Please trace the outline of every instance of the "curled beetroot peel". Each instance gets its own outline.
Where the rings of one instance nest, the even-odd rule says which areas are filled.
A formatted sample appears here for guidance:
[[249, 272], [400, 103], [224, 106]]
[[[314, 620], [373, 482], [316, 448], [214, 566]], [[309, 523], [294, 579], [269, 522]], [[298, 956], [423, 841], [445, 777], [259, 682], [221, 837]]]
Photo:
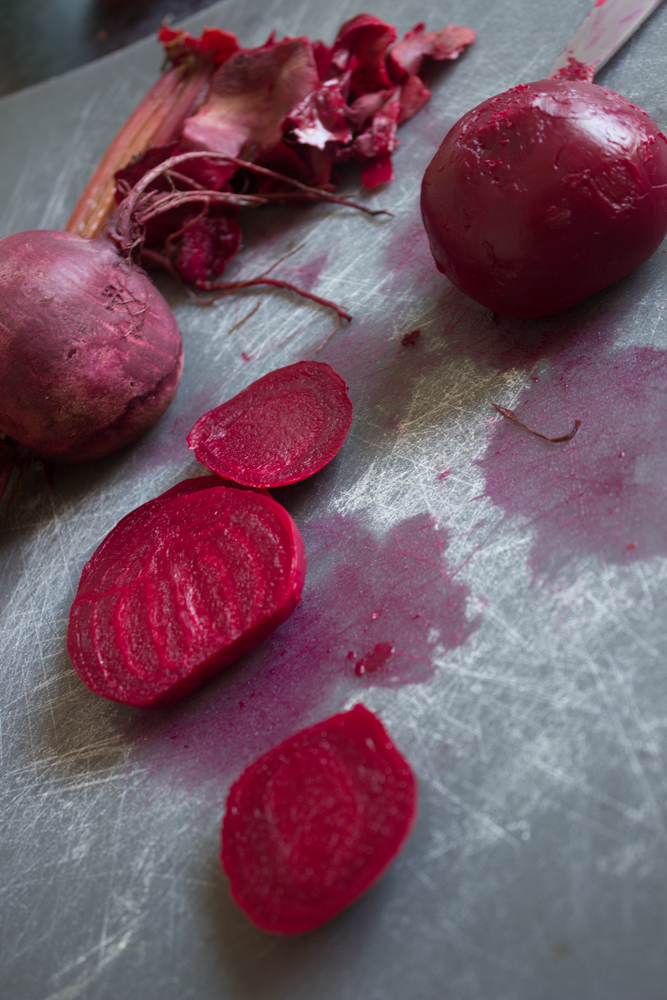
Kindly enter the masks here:
[[[332, 46], [305, 37], [276, 39], [274, 32], [259, 48], [243, 48], [235, 36], [218, 28], [205, 29], [199, 40], [181, 30], [163, 27], [159, 34], [171, 66], [145, 98], [111, 144], [65, 228], [80, 235], [96, 236], [110, 210], [109, 191], [115, 170], [118, 200], [148, 171], [167, 158], [192, 150], [237, 158], [277, 172], [271, 178], [247, 171], [247, 162], [217, 162], [205, 157], [168, 177], [171, 190], [208, 189], [254, 193], [266, 201], [299, 203], [299, 193], [284, 182], [286, 177], [312, 187], [334, 191], [339, 163], [351, 160], [361, 163], [363, 183], [369, 188], [392, 179], [392, 153], [398, 145], [397, 128], [418, 112], [431, 96], [423, 78], [425, 60], [455, 60], [476, 38], [473, 30], [453, 25], [428, 33], [420, 22], [398, 43], [396, 29], [372, 15], [360, 14], [342, 25]], [[192, 214], [191, 206], [175, 208], [166, 217], [148, 222], [143, 257], [144, 266], [168, 268], [206, 292], [212, 290], [241, 243], [235, 207], [208, 201], [205, 219]], [[153, 183], [154, 190], [167, 190], [163, 177]]]
[[422, 188], [422, 211], [434, 258], [439, 269], [467, 295], [499, 314], [522, 317], [549, 315], [564, 310], [631, 272], [654, 252], [667, 232], [667, 139], [647, 114], [614, 92], [591, 83], [560, 79], [521, 85], [488, 100], [471, 110], [450, 130], [425, 173]]
[[341, 447], [351, 425], [352, 407], [345, 383], [328, 364], [312, 361], [302, 361], [269, 373], [247, 387], [230, 400], [202, 416], [193, 427], [187, 439], [198, 460], [219, 475], [246, 486], [272, 488], [296, 482], [315, 473], [330, 461]]
[[301, 537], [288, 512], [264, 493], [221, 486], [216, 476], [187, 481], [131, 512], [109, 533], [84, 568], [71, 612], [68, 633], [68, 652], [81, 679], [96, 693], [134, 706], [157, 707], [168, 704], [226, 666], [272, 632], [289, 616], [299, 602], [305, 577], [306, 563]]
[[343, 910], [374, 884], [392, 862], [412, 830], [417, 814], [417, 781], [409, 765], [397, 749], [378, 718], [361, 705], [293, 735], [250, 765], [230, 789], [222, 829], [222, 866], [229, 879], [231, 896], [258, 928], [279, 934], [294, 935], [314, 930]]

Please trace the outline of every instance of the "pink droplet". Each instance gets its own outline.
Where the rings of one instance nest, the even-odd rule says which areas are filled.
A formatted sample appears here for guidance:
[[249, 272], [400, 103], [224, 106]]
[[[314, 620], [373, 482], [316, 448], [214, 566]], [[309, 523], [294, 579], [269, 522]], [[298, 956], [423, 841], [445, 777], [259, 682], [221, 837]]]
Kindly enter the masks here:
[[373, 651], [363, 658], [358, 661], [355, 668], [355, 674], [359, 676], [379, 670], [385, 665], [389, 657], [393, 652], [393, 647], [391, 643], [387, 642], [382, 642], [375, 645]]

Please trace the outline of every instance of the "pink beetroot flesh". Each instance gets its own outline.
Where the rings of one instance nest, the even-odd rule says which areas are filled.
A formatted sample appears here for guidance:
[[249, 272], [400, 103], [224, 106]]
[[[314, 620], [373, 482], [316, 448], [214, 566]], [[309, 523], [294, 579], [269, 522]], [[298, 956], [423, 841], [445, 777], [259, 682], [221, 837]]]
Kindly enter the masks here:
[[246, 388], [230, 400], [201, 417], [193, 427], [187, 439], [198, 460], [219, 475], [246, 486], [272, 488], [299, 481], [315, 473], [330, 461], [341, 447], [351, 424], [352, 408], [345, 383], [326, 363], [302, 361], [269, 373]]
[[374, 884], [398, 854], [414, 825], [417, 813], [417, 781], [409, 765], [397, 749], [378, 718], [360, 704], [351, 710], [334, 716], [283, 741], [248, 767], [230, 789], [222, 829], [222, 865], [230, 881], [231, 896], [259, 929], [292, 936], [316, 929], [344, 909]]
[[166, 302], [140, 267], [123, 257], [107, 237], [89, 240], [64, 232], [41, 230], [11, 235], [0, 241], [0, 432], [12, 440], [20, 452], [52, 461], [73, 462], [103, 456], [136, 439], [154, 424], [172, 400], [181, 375], [183, 351], [178, 325]]
[[134, 706], [157, 707], [168, 704], [226, 666], [272, 632], [289, 616], [299, 602], [305, 577], [306, 563], [301, 537], [290, 515], [266, 494], [221, 486], [216, 476], [184, 482], [130, 513], [109, 533], [84, 568], [71, 612], [68, 634], [68, 652], [81, 679], [96, 693]]
[[502, 315], [528, 317], [554, 314], [571, 306], [629, 273], [654, 252], [667, 232], [667, 140], [647, 114], [616, 93], [591, 83], [558, 79], [521, 85], [486, 101], [466, 114], [449, 132], [426, 171], [422, 186], [422, 212], [433, 255], [439, 269], [468, 296]]

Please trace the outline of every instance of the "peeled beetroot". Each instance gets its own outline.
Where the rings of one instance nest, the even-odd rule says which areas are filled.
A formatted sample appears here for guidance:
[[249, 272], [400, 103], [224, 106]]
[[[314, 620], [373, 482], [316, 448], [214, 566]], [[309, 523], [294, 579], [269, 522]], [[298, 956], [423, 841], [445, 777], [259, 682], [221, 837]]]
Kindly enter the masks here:
[[60, 462], [74, 462], [109, 454], [143, 434], [167, 408], [178, 386], [184, 353], [177, 323], [166, 302], [141, 268], [119, 253], [117, 247], [105, 236], [92, 240], [59, 231], [38, 230], [12, 235], [0, 240], [0, 436], [10, 438], [17, 453]]
[[345, 383], [326, 363], [302, 361], [269, 373], [246, 388], [230, 400], [202, 416], [193, 427], [187, 439], [198, 460], [219, 475], [246, 486], [272, 488], [296, 482], [315, 473], [330, 461], [340, 449], [351, 424], [352, 408]]
[[562, 311], [631, 272], [655, 251], [667, 232], [667, 140], [647, 114], [616, 93], [591, 83], [560, 79], [522, 85], [490, 99], [468, 112], [449, 132], [426, 171], [422, 187], [422, 214], [437, 267], [467, 295], [500, 314], [524, 317], [547, 315]]
[[379, 719], [359, 703], [354, 708], [293, 735], [250, 765], [230, 789], [222, 829], [222, 865], [230, 881], [231, 896], [259, 929], [292, 936], [316, 929], [344, 909], [375, 883], [397, 855], [414, 826], [417, 812], [417, 782], [409, 765], [392, 742]]
[[134, 706], [159, 707], [172, 701], [225, 667], [273, 631], [289, 616], [299, 602], [307, 565], [300, 534], [289, 514], [266, 494], [222, 486], [217, 476], [187, 481], [131, 512], [109, 533], [84, 568], [70, 615], [67, 643], [69, 655], [81, 679], [96, 693]]

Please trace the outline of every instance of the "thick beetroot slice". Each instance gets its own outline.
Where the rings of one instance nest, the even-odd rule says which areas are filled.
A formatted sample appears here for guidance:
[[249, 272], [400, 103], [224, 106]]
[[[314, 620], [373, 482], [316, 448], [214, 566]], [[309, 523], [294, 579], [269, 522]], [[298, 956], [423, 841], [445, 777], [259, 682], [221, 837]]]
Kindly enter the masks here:
[[203, 415], [193, 427], [187, 439], [198, 460], [218, 474], [246, 486], [271, 488], [299, 481], [318, 471], [333, 458], [343, 443], [351, 424], [352, 408], [345, 383], [326, 363], [302, 361], [269, 373], [249, 386], [229, 401]]
[[156, 707], [169, 703], [236, 659], [279, 626], [298, 604], [305, 577], [306, 563], [301, 537], [289, 513], [266, 494], [218, 485], [217, 476], [187, 481], [131, 512], [108, 534], [85, 567], [71, 611], [68, 635], [68, 652], [81, 679], [97, 694], [135, 706]]
[[379, 878], [397, 855], [413, 827], [417, 812], [417, 781], [409, 765], [392, 742], [381, 722], [362, 705], [330, 718], [287, 739], [250, 765], [230, 789], [222, 829], [222, 864], [231, 884], [231, 897], [260, 929], [284, 935], [300, 934], [319, 927], [359, 897]]

